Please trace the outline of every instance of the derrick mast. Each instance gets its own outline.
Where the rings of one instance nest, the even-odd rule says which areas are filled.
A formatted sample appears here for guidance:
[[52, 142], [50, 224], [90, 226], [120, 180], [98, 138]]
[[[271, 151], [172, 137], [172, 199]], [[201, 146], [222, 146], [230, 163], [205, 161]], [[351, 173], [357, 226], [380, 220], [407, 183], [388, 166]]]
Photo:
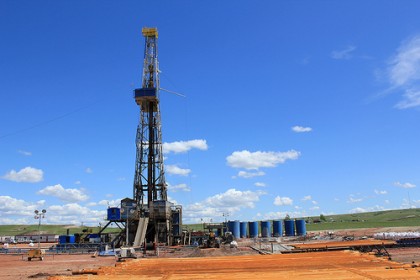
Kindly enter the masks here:
[[158, 50], [157, 45], [158, 33], [156, 28], [148, 28], [146, 27], [142, 29], [142, 33], [145, 38], [145, 44], [143, 70], [142, 77], [142, 87], [134, 90], [134, 97], [137, 104], [140, 108], [140, 117], [136, 137], [136, 155], [135, 172], [133, 188], [133, 201], [136, 206], [137, 212], [137, 217], [134, 221], [132, 226], [133, 230], [131, 236], [135, 236], [133, 244], [138, 245], [145, 238], [147, 242], [156, 242], [170, 244], [180, 235], [180, 222], [173, 222], [173, 218], [176, 216], [181, 218], [181, 208], [175, 206], [167, 200], [167, 190], [164, 172], [164, 168], [162, 146], [161, 122], [159, 100], [159, 81]]
[[[140, 115], [136, 135], [136, 152], [135, 171], [133, 187], [133, 198], [125, 198], [121, 200], [121, 208], [108, 208], [108, 223], [102, 231], [114, 221], [122, 231], [113, 239], [112, 244], [117, 247], [124, 245], [138, 247], [145, 243], [156, 242], [170, 245], [181, 240], [182, 234], [182, 206], [173, 204], [167, 200], [167, 190], [164, 171], [161, 124], [159, 101], [159, 75], [157, 43], [158, 35], [157, 28], [145, 28], [141, 29], [145, 40], [144, 58], [142, 76], [142, 87], [134, 90], [134, 98], [136, 103], [140, 108]], [[125, 225], [124, 230], [118, 223]]]
[[136, 162], [133, 193], [136, 204], [142, 208], [147, 205], [151, 205], [154, 200], [167, 200], [167, 191], [164, 173], [161, 126], [159, 102], [159, 87], [158, 54], [157, 45], [158, 33], [156, 28], [143, 28], [142, 33], [145, 38], [145, 44], [144, 59], [142, 79], [142, 88], [135, 90], [134, 95], [135, 100], [140, 108], [140, 120], [137, 128], [136, 143]]

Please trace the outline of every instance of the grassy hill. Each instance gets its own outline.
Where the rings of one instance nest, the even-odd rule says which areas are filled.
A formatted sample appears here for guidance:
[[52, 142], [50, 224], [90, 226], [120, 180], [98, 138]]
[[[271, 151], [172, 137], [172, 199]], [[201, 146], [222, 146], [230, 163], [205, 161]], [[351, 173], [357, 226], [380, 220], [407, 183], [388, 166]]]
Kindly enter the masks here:
[[[99, 231], [99, 227], [85, 227], [70, 225], [41, 225], [40, 229], [42, 233], [52, 234], [63, 235], [67, 234], [67, 229], [69, 230], [69, 234], [82, 233], [86, 229], [91, 232], [95, 233]], [[27, 234], [38, 233], [38, 225], [0, 225], [0, 236], [13, 236], [23, 234]], [[117, 232], [120, 230], [117, 228], [107, 228], [104, 232]]]
[[[405, 209], [401, 210], [393, 210], [362, 213], [325, 216], [325, 221], [321, 221], [321, 223], [307, 223], [307, 231], [361, 228], [394, 227], [416, 226], [420, 228], [420, 209]], [[81, 233], [83, 229], [91, 229], [94, 233], [98, 231], [100, 227], [85, 227], [69, 225], [41, 225], [41, 231], [44, 233], [63, 235], [69, 230], [70, 234]], [[0, 236], [10, 236], [38, 232], [38, 225], [0, 225]], [[204, 229], [202, 224], [189, 224], [187, 225], [183, 225], [191, 229], [200, 230]], [[321, 219], [317, 216], [315, 217], [302, 217], [306, 220], [312, 221]], [[119, 231], [119, 229], [109, 228], [104, 232], [112, 232]]]
[[[325, 222], [315, 224], [311, 223], [307, 225], [307, 230], [323, 230], [332, 229], [330, 230], [339, 229], [364, 228], [387, 227], [397, 227], [416, 226], [420, 227], [420, 209], [404, 209], [400, 210], [393, 210], [352, 214], [338, 215], [325, 216]], [[319, 217], [311, 217], [312, 220], [316, 218], [319, 219]]]

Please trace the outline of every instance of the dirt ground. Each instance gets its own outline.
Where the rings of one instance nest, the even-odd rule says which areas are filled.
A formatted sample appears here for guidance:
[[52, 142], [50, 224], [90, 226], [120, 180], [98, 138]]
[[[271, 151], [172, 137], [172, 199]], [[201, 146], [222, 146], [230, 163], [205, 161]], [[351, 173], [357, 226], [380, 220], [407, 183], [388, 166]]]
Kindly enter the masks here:
[[43, 261], [36, 260], [28, 261], [26, 255], [20, 255], [2, 254], [0, 257], [0, 279], [5, 280], [30, 279], [46, 279], [50, 276], [55, 275], [71, 275], [73, 271], [77, 271], [86, 268], [96, 269], [103, 266], [115, 266], [115, 257], [99, 257], [93, 258], [92, 255], [46, 255]]
[[185, 279], [205, 279], [209, 280], [234, 279], [336, 279], [420, 279], [420, 268], [409, 265], [404, 265], [371, 255], [352, 251], [331, 251], [327, 252], [319, 252], [288, 254], [232, 256], [189, 258], [153, 258], [129, 260], [118, 264], [114, 267], [105, 267], [94, 271], [95, 275], [89, 274], [71, 276], [59, 276], [51, 277], [51, 280], [103, 280], [107, 279], [118, 280], [137, 279], [141, 280], [162, 279], [180, 280]]
[[[34, 260], [28, 261], [25, 255], [0, 255], [0, 279], [5, 280], [30, 279], [47, 279], [51, 276], [52, 280], [71, 280], [140, 279], [244, 279], [387, 279], [420, 279], [420, 248], [394, 248], [388, 249], [392, 257], [392, 261], [376, 257], [371, 254], [361, 254], [357, 252], [343, 251], [300, 253], [268, 255], [263, 256], [248, 248], [232, 248], [226, 247], [218, 249], [176, 248], [161, 251], [159, 257], [153, 256], [117, 263], [114, 257], [96, 257], [87, 254], [81, 255], [47, 255], [43, 261]], [[82, 271], [99, 275], [84, 274], [78, 275]]]
[[[392, 261], [376, 257], [371, 254], [361, 254], [357, 252], [341, 251], [262, 255], [248, 247], [231, 248], [227, 246], [219, 249], [201, 249], [190, 247], [173, 247], [160, 250], [157, 258], [152, 251], [147, 257], [116, 264], [115, 257], [95, 257], [89, 254], [79, 255], [46, 255], [44, 261], [33, 260], [28, 262], [26, 255], [10, 254], [0, 254], [0, 280], [34, 279], [69, 280], [88, 279], [92, 280], [119, 279], [217, 279], [350, 279], [420, 279], [420, 249], [413, 247], [387, 249], [391, 256]], [[395, 228], [385, 229], [374, 229], [348, 230], [340, 233], [344, 235], [365, 236], [375, 232], [396, 231]], [[27, 247], [27, 245], [14, 245], [9, 248]], [[324, 245], [327, 240], [312, 241]], [[99, 275], [83, 274], [77, 274], [84, 271]], [[48, 248], [52, 244], [46, 244], [44, 248]]]

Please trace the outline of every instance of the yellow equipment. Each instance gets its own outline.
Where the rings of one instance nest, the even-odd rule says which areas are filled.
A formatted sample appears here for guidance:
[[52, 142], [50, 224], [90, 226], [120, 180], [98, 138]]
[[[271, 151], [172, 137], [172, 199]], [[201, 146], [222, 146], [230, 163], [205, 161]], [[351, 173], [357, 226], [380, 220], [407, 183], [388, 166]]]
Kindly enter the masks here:
[[142, 31], [143, 36], [148, 37], [154, 37], [158, 38], [158, 33], [157, 28], [154, 28], [144, 27], [143, 26]]
[[28, 261], [30, 261], [35, 258], [37, 258], [41, 260], [41, 262], [44, 258], [45, 251], [42, 249], [36, 248], [38, 249], [30, 249], [28, 252]]

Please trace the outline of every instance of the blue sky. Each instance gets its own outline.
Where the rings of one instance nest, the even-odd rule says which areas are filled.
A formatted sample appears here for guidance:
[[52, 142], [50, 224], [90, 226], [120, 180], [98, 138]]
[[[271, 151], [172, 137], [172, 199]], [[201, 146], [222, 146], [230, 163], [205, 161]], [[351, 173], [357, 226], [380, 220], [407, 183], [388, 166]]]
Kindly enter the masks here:
[[107, 206], [117, 206], [121, 198], [132, 197], [135, 155], [135, 135], [140, 111], [132, 97], [133, 88], [140, 87], [144, 44], [141, 27], [157, 27], [159, 31], [158, 46], [162, 88], [185, 94], [185, 98], [162, 91], [160, 95], [166, 174], [170, 199], [184, 206], [184, 223], [224, 220], [223, 213], [229, 213], [229, 219], [258, 220], [283, 218], [287, 214], [294, 217], [420, 207], [420, 109], [420, 3], [415, 1], [48, 1], [20, 1], [2, 0], [0, 8], [0, 224], [34, 224], [33, 210], [47, 209], [45, 222], [52, 224], [103, 224]]

